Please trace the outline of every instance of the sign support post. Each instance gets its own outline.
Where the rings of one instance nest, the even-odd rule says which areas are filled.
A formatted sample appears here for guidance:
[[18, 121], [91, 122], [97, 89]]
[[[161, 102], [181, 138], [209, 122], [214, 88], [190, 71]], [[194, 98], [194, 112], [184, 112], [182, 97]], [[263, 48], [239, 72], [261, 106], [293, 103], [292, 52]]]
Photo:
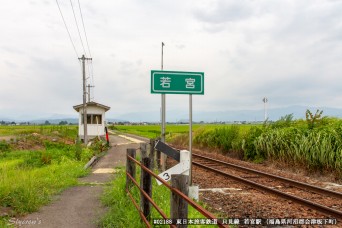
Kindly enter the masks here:
[[189, 97], [189, 146], [190, 158], [190, 162], [189, 177], [189, 181], [190, 187], [192, 184], [192, 94], [190, 94]]
[[[151, 72], [151, 94], [162, 94], [162, 133], [162, 137], [161, 141], [165, 143], [165, 94], [189, 94], [189, 163], [190, 161], [189, 174], [190, 192], [195, 192], [195, 198], [198, 198], [198, 186], [192, 186], [192, 95], [204, 95], [204, 72], [193, 72], [171, 71], [163, 71], [163, 68], [161, 71], [153, 70]], [[162, 157], [163, 159], [163, 164], [165, 163], [166, 157]], [[164, 46], [162, 42], [162, 52]], [[191, 187], [195, 187], [191, 189]]]
[[[161, 123], [161, 141], [164, 142], [165, 142], [165, 134], [166, 116], [166, 96], [163, 92], [163, 94], [161, 94]], [[163, 154], [161, 154], [161, 167], [162, 171], [165, 171], [166, 167], [166, 156]], [[161, 69], [163, 72], [163, 48], [165, 45], [162, 41], [162, 48]]]

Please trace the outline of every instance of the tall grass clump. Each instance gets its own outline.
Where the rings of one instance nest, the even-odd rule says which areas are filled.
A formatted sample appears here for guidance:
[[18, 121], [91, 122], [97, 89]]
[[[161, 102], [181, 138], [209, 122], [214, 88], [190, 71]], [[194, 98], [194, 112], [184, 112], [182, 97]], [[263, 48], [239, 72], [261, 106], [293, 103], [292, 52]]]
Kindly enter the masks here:
[[261, 135], [264, 130], [264, 128], [253, 126], [246, 133], [242, 139], [241, 145], [241, 149], [242, 149], [244, 155], [244, 159], [251, 160], [259, 159], [263, 159], [266, 157], [262, 154], [258, 153], [255, 142], [257, 138]]
[[304, 123], [300, 121], [295, 122], [294, 126], [290, 127], [269, 129], [261, 134], [255, 141], [256, 150], [258, 154], [271, 159], [279, 160], [286, 163], [303, 166], [310, 170], [328, 170], [342, 174], [342, 123], [340, 120], [332, 119], [324, 119], [324, 121], [317, 125], [317, 120], [314, 122], [308, 122], [308, 126], [299, 123]]

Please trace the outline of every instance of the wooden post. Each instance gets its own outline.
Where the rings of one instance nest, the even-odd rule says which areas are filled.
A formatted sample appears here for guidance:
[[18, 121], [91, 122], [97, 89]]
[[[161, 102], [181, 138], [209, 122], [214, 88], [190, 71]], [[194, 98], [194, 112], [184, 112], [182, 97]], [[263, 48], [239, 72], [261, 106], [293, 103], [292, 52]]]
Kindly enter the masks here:
[[158, 170], [161, 171], [161, 153], [158, 149], [156, 154], [157, 156], [156, 161]]
[[154, 170], [155, 166], [154, 167], [155, 161], [155, 148], [154, 150], [155, 145], [155, 141], [154, 139], [150, 139], [150, 151], [149, 156], [151, 161], [151, 165], [150, 166], [152, 171]]
[[145, 143], [141, 143], [140, 146], [141, 156], [141, 160], [142, 162], [143, 158], [148, 157], [147, 150], [147, 144]]
[[[170, 215], [171, 219], [187, 219], [188, 217], [188, 203], [181, 197], [177, 194], [171, 192], [171, 200], [170, 204], [171, 208]], [[178, 189], [179, 190], [186, 195], [188, 195], [189, 187], [189, 176], [187, 175], [182, 175], [178, 174], [176, 175], [171, 175], [171, 186]], [[188, 225], [185, 224], [181, 225], [177, 225], [177, 227], [188, 227], [186, 226]]]
[[[127, 158], [126, 163], [126, 172], [129, 173], [135, 180], [136, 170], [136, 166], [134, 162]], [[127, 150], [127, 154], [135, 159], [136, 155], [136, 149], [128, 148]], [[126, 177], [126, 188], [129, 189], [133, 184], [133, 182], [128, 178], [130, 177]]]
[[[152, 183], [151, 176], [149, 173], [142, 169], [141, 172], [141, 187], [151, 198], [152, 196]], [[142, 210], [144, 215], [149, 222], [150, 219], [151, 209], [151, 205], [147, 198], [141, 193], [140, 194], [140, 206]], [[146, 168], [150, 169], [151, 164], [151, 160], [149, 157], [145, 157], [142, 159], [142, 163]]]

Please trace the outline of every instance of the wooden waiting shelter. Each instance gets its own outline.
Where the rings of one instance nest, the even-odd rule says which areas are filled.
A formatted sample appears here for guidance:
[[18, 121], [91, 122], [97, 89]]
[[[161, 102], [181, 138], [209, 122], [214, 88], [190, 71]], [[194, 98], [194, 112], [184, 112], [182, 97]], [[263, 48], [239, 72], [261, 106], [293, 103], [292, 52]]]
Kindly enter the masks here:
[[[90, 139], [99, 136], [105, 136], [105, 112], [110, 111], [110, 107], [94, 102], [88, 102], [86, 103], [87, 123], [87, 131], [88, 139]], [[80, 139], [84, 139], [84, 130], [83, 109], [83, 104], [73, 106], [73, 107], [79, 114], [79, 127], [78, 134]]]

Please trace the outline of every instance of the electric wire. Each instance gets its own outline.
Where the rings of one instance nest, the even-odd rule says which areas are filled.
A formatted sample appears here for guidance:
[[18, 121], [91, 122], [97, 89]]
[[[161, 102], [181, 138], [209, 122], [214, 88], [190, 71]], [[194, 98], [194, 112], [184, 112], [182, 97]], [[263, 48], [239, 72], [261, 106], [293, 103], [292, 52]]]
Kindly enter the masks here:
[[79, 9], [80, 11], [81, 19], [82, 23], [85, 36], [87, 46], [90, 58], [91, 58], [92, 54], [91, 56], [91, 52], [89, 46], [87, 35], [84, 23], [83, 16], [80, 3], [80, 0], [78, 0]]
[[[65, 27], [67, 31], [69, 38], [73, 47], [75, 53], [78, 59], [79, 59], [79, 55], [76, 48], [75, 44], [72, 38], [64, 17], [58, 1], [59, 0], [56, 0], [57, 5], [61, 16]], [[85, 54], [85, 55], [88, 53], [86, 53], [82, 37], [80, 32], [73, 5], [72, 0], [70, 0], [70, 3], [72, 8], [73, 14], [78, 32], [82, 47]], [[78, 0], [79, 8], [83, 26], [84, 32], [86, 39], [87, 46], [90, 57], [91, 57], [91, 54], [87, 37], [84, 22], [82, 12], [80, 4], [80, 1]], [[93, 68], [92, 61], [90, 61], [90, 65], [88, 61], [87, 63], [88, 71], [88, 79], [92, 78], [92, 84], [94, 88], [94, 83]], [[92, 97], [93, 99], [94, 97], [94, 92]]]
[[66, 29], [70, 40], [74, 50], [77, 57], [78, 58], [79, 56], [76, 49], [75, 45], [73, 41], [70, 33], [66, 23], [63, 15], [59, 4], [58, 1], [59, 0], [56, 0], [57, 5], [61, 16]]
[[83, 42], [79, 28], [75, 13], [73, 5], [72, 0], [70, 0], [71, 5], [73, 14], [74, 16], [75, 21], [79, 36], [83, 50], [85, 55], [86, 55], [86, 53]]
[[[90, 58], [92, 58], [91, 52], [90, 49], [88, 40], [86, 31], [84, 22], [83, 15], [81, 7], [80, 0], [78, 0], [78, 4], [81, 18], [83, 28], [85, 37], [88, 50]], [[93, 65], [92, 61], [90, 61], [90, 64], [88, 64], [89, 77], [90, 76], [92, 80], [92, 83], [91, 83], [93, 87], [92, 87], [93, 89], [95, 85], [94, 82]], [[94, 92], [94, 89], [93, 90]]]

